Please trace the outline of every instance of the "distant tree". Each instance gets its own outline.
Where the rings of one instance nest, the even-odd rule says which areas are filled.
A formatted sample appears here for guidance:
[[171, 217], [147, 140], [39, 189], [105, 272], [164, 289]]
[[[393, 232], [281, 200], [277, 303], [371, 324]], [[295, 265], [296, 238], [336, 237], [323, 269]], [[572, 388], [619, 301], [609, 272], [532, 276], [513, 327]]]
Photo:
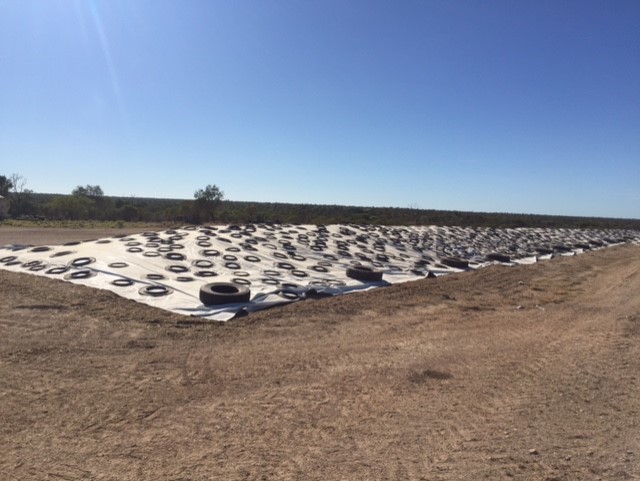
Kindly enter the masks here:
[[9, 182], [11, 186], [11, 194], [18, 195], [24, 193], [33, 193], [30, 190], [25, 188], [26, 182], [28, 181], [24, 177], [19, 174], [14, 173], [9, 177]]
[[411, 218], [411, 222], [415, 225], [420, 225], [421, 221], [421, 210], [418, 204], [416, 203], [413, 203], [409, 204], [408, 209], [410, 213]]
[[77, 186], [71, 193], [71, 195], [75, 196], [79, 196], [86, 197], [87, 195], [87, 191], [85, 187], [81, 186]]
[[133, 221], [139, 219], [139, 213], [137, 208], [132, 205], [127, 204], [120, 209], [118, 211], [119, 218], [125, 221]]
[[104, 220], [107, 219], [112, 219], [118, 216], [118, 212], [113, 206], [113, 202], [108, 198], [104, 197], [104, 193], [102, 189], [99, 185], [88, 185], [84, 186], [77, 186], [72, 192], [70, 197], [74, 199], [79, 199], [88, 202], [68, 202], [57, 206], [64, 211], [66, 208], [65, 215], [69, 218], [69, 209], [75, 206], [79, 210], [73, 214], [75, 218]]
[[0, 175], [0, 195], [4, 197], [8, 197], [9, 193], [13, 186], [11, 179], [6, 177], [7, 176], [2, 175], [1, 177]]
[[93, 198], [99, 198], [104, 196], [104, 193], [102, 189], [99, 185], [88, 185], [84, 186], [78, 186], [72, 191], [72, 195], [77, 196], [81, 196]]
[[25, 187], [27, 182], [26, 178], [25, 178], [19, 174], [13, 173], [9, 178], [8, 182], [10, 185], [11, 211], [13, 216], [16, 217], [32, 215], [35, 213], [35, 206], [33, 205], [32, 198], [33, 191]]
[[209, 221], [214, 219], [216, 209], [224, 198], [224, 194], [217, 185], [208, 185], [203, 189], [199, 189], [195, 191], [194, 196], [196, 203], [196, 207], [199, 213], [201, 220]]
[[224, 199], [224, 194], [217, 185], [207, 185], [204, 189], [200, 189], [196, 190], [194, 194], [194, 198], [199, 201], [208, 202], [219, 202]]
[[99, 185], [94, 185], [96, 186], [87, 186], [88, 188], [88, 196], [96, 198], [105, 196], [104, 195], [104, 193], [102, 189]]
[[51, 218], [69, 220], [77, 220], [88, 219], [90, 216], [93, 203], [88, 197], [81, 195], [73, 195], [71, 196], [62, 196], [53, 198], [45, 207], [46, 214]]

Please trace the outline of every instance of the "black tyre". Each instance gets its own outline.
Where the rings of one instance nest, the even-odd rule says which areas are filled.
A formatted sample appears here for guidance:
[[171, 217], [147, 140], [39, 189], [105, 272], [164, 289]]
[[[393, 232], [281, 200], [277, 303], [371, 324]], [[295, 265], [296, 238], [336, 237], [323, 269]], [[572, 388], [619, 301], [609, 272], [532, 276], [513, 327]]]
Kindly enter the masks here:
[[69, 251], [62, 251], [55, 253], [50, 256], [52, 258], [56, 257], [60, 257], [76, 253], [73, 251], [67, 250]]
[[112, 262], [114, 263], [110, 263], [109, 266], [111, 268], [123, 268], [128, 267], [128, 264], [124, 262]]
[[96, 272], [89, 270], [78, 270], [80, 271], [75, 271], [65, 275], [64, 278], [66, 280], [72, 280], [87, 279], [96, 276], [97, 274]]
[[201, 302], [206, 305], [215, 305], [250, 302], [250, 288], [233, 283], [221, 282], [216, 283], [210, 283], [203, 285], [200, 289], [199, 297]]
[[467, 269], [468, 267], [468, 261], [462, 259], [456, 258], [450, 257], [452, 258], [445, 258], [441, 260], [441, 263], [447, 266], [456, 268], [461, 269]]
[[168, 295], [172, 293], [173, 289], [163, 285], [148, 285], [139, 289], [139, 294], [147, 296], [156, 297], [160, 297]]
[[288, 300], [296, 301], [301, 299], [301, 295], [298, 293], [294, 291], [283, 289], [277, 292], [278, 295]]
[[510, 257], [506, 255], [498, 253], [490, 253], [485, 257], [489, 260], [491, 260], [503, 263], [509, 263], [510, 261]]
[[165, 270], [175, 273], [182, 273], [187, 272], [190, 270], [186, 267], [181, 265], [170, 265], [166, 267], [165, 266]]
[[53, 267], [46, 271], [46, 274], [56, 275], [63, 274], [69, 271], [71, 267], [65, 266], [59, 266], [57, 267]]
[[377, 282], [382, 280], [383, 274], [382, 272], [371, 268], [366, 266], [351, 266], [346, 269], [346, 273], [347, 277], [358, 280], [366, 282]]
[[69, 265], [73, 267], [83, 267], [93, 263], [97, 260], [93, 257], [81, 257], [73, 260], [69, 262]]

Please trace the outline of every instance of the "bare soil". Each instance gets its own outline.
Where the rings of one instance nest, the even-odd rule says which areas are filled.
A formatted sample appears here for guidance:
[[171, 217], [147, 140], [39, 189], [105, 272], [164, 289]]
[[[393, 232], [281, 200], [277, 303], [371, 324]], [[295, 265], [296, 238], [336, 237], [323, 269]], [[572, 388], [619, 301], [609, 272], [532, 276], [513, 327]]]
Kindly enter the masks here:
[[[528, 266], [496, 267], [333, 298], [302, 302], [257, 313], [225, 324], [197, 322], [118, 297], [113, 293], [34, 276], [0, 271], [0, 479], [15, 480], [316, 480], [474, 480], [485, 479], [554, 480], [601, 480], [640, 479], [640, 246], [622, 246]], [[20, 240], [32, 244], [52, 244], [45, 231]]]

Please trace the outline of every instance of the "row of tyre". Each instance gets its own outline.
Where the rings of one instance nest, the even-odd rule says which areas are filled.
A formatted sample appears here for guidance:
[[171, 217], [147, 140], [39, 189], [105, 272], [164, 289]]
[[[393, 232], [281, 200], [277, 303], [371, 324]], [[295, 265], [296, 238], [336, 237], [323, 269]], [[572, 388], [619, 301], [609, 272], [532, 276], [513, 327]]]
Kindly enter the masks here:
[[[200, 301], [205, 305], [218, 305], [234, 303], [242, 303], [249, 302], [251, 295], [250, 287], [224, 282], [217, 282], [215, 283], [209, 283], [201, 286], [199, 294]], [[383, 272], [364, 266], [351, 266], [346, 269], [346, 277], [366, 282], [380, 282], [383, 278]], [[288, 290], [286, 288], [280, 290], [279, 294], [286, 298], [293, 299], [299, 297], [299, 293], [292, 289]]]
[[[8, 266], [21, 265], [33, 272], [42, 270], [49, 275], [63, 275], [66, 280], [81, 280], [88, 279], [97, 275], [96, 271], [86, 267], [96, 262], [95, 257], [79, 257], [72, 260], [66, 265], [49, 266], [41, 260], [22, 262], [18, 260], [18, 256], [13, 255], [0, 258], [0, 263]], [[199, 292], [200, 301], [205, 305], [217, 305], [249, 302], [251, 293], [249, 286], [251, 283], [248, 279], [236, 278], [231, 282], [220, 282], [208, 283], [201, 286]], [[366, 266], [354, 265], [346, 268], [346, 276], [363, 282], [381, 282], [384, 274], [380, 271]], [[145, 283], [139, 290], [140, 295], [156, 297], [166, 296], [174, 292], [171, 288], [162, 284]], [[282, 283], [278, 292], [284, 297], [290, 299], [296, 298], [300, 295], [295, 289], [301, 288], [297, 284]], [[128, 277], [119, 277], [110, 282], [115, 287], [128, 287], [133, 285], [137, 282]], [[280, 273], [274, 270], [264, 271], [270, 276], [261, 280], [266, 284], [281, 284], [276, 278]], [[150, 281], [160, 281], [165, 279], [164, 275], [151, 273], [144, 277]], [[124, 262], [112, 262], [108, 266], [113, 269], [127, 268], [128, 264]], [[173, 272], [183, 272], [188, 270], [185, 266], [174, 265], [167, 268]], [[296, 271], [291, 264], [278, 266], [286, 270], [291, 270], [294, 276]], [[186, 282], [194, 279], [186, 276], [179, 276], [174, 280]], [[194, 263], [201, 265], [206, 262], [208, 267], [213, 264], [208, 261], [199, 260]], [[38, 252], [45, 252], [44, 248], [34, 248]], [[322, 266], [318, 266], [325, 272], [329, 271]], [[306, 273], [301, 271], [305, 278]]]
[[[274, 250], [280, 247], [290, 254], [296, 250], [293, 241], [315, 252], [320, 252], [328, 249], [328, 243], [331, 239], [337, 249], [337, 253], [343, 257], [355, 257], [364, 262], [385, 262], [378, 253], [385, 252], [387, 245], [405, 253], [407, 248], [420, 252], [430, 249], [434, 249], [446, 258], [468, 259], [470, 254], [485, 251], [488, 246], [497, 246], [496, 242], [488, 243], [488, 237], [492, 235], [504, 243], [501, 230], [495, 233], [490, 230], [480, 231], [460, 229], [448, 229], [449, 240], [445, 242], [446, 236], [440, 232], [419, 234], [408, 229], [396, 229], [374, 228], [359, 226], [340, 226], [338, 232], [331, 233], [324, 225], [308, 231], [304, 226], [259, 226], [232, 226], [222, 229], [211, 226], [198, 230], [196, 239], [201, 247], [210, 247], [212, 238], [229, 243], [234, 241], [221, 235], [244, 240], [236, 246], [227, 248], [240, 251], [240, 247], [247, 250], [256, 250], [254, 246], [258, 244]], [[532, 238], [527, 239], [526, 246], [518, 244], [516, 230], [511, 230], [508, 237], [511, 244], [505, 249], [511, 253], [492, 252], [483, 257], [501, 262], [509, 262], [512, 255], [519, 257], [556, 252], [564, 252], [575, 248], [588, 249], [592, 247], [623, 241], [624, 237], [606, 237], [602, 240], [590, 239], [583, 233], [568, 232], [564, 234], [588, 240], [567, 245], [555, 243], [550, 246], [532, 245], [532, 239], [552, 241], [563, 237], [554, 231], [543, 233], [525, 230]], [[169, 230], [162, 234], [151, 232], [142, 234], [148, 242], [145, 247], [157, 247], [160, 253], [185, 248], [179, 242], [184, 240], [190, 233]], [[451, 236], [463, 238], [475, 245], [462, 252], [455, 247], [456, 242], [451, 242]], [[121, 241], [126, 242], [131, 252], [142, 252], [141, 243], [132, 238], [122, 238]], [[359, 250], [353, 254], [348, 251], [354, 246]], [[159, 254], [150, 252], [144, 255], [153, 256]], [[375, 254], [376, 259], [368, 254]]]

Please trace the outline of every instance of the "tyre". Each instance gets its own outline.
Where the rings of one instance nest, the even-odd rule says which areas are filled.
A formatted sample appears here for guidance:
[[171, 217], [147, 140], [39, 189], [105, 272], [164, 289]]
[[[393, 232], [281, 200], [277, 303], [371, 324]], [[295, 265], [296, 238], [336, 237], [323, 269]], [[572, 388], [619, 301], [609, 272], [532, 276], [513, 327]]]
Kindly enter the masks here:
[[283, 289], [277, 292], [278, 295], [288, 300], [296, 301], [301, 299], [301, 296], [297, 292], [289, 290]]
[[468, 261], [462, 259], [456, 258], [450, 257], [452, 258], [447, 258], [441, 259], [441, 263], [447, 266], [456, 268], [461, 269], [467, 269], [468, 267]]
[[250, 289], [244, 286], [231, 283], [221, 282], [216, 283], [210, 283], [203, 285], [200, 289], [199, 297], [201, 302], [206, 305], [215, 305], [250, 302]]
[[48, 274], [55, 275], [63, 274], [69, 271], [71, 269], [67, 266], [57, 266], [59, 267], [55, 267], [51, 268], [44, 273]]
[[89, 270], [78, 270], [80, 271], [75, 271], [65, 275], [64, 278], [66, 280], [74, 280], [87, 279], [96, 276], [97, 274], [96, 272]]
[[346, 269], [346, 273], [347, 277], [365, 282], [377, 282], [382, 280], [383, 273], [381, 272], [366, 266], [351, 266]]
[[160, 297], [168, 295], [172, 293], [173, 289], [163, 285], [148, 285], [139, 289], [139, 294], [147, 296], [156, 297]]
[[507, 255], [502, 254], [498, 253], [490, 253], [485, 256], [489, 260], [495, 261], [503, 263], [509, 263], [511, 258]]
[[123, 268], [128, 267], [128, 264], [124, 262], [112, 262], [114, 263], [110, 263], [109, 266], [111, 268]]
[[69, 262], [69, 265], [73, 267], [83, 267], [93, 263], [97, 260], [93, 257], [81, 257], [73, 260]]

